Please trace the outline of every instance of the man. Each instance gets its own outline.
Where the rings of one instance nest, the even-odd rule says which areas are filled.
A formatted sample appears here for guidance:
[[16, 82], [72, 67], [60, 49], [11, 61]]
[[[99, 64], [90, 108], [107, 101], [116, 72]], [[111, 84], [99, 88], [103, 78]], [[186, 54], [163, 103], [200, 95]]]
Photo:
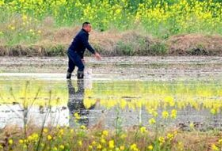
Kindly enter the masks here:
[[78, 79], [83, 79], [84, 75], [84, 58], [83, 60], [85, 49], [87, 48], [99, 61], [101, 58], [101, 57], [99, 53], [95, 52], [95, 51], [89, 43], [88, 41], [89, 35], [90, 30], [91, 32], [91, 25], [89, 22], [85, 22], [82, 24], [82, 28], [81, 30], [76, 36], [70, 46], [67, 54], [69, 59], [68, 62], [68, 69], [66, 78], [69, 79], [71, 79], [72, 72], [74, 71], [75, 66], [77, 66], [78, 67], [77, 76]]

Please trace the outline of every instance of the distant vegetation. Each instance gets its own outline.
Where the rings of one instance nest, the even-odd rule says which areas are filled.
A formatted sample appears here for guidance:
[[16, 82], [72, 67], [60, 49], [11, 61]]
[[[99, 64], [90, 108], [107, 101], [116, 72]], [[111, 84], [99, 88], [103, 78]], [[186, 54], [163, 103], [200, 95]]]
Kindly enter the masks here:
[[[118, 33], [126, 31], [135, 31], [164, 40], [176, 35], [185, 34], [200, 34], [207, 35], [222, 34], [222, 5], [220, 0], [139, 0], [59, 0], [0, 0], [0, 45], [14, 46], [15, 45], [29, 45], [31, 44], [44, 45], [44, 49], [46, 44], [42, 44], [42, 39], [51, 39], [48, 41], [53, 41], [54, 34], [55, 30], [63, 28], [72, 28], [80, 25], [84, 21], [90, 21], [97, 32], [108, 31], [114, 31]], [[117, 47], [120, 49], [128, 49], [120, 52], [119, 55], [123, 54], [132, 55], [137, 54], [141, 55], [148, 54], [153, 54], [158, 55], [166, 53], [167, 47], [160, 43], [151, 47], [152, 49], [161, 48], [156, 52], [146, 47], [146, 53], [135, 53], [130, 49], [136, 49], [120, 41]], [[53, 52], [49, 54], [63, 55], [59, 52], [58, 54]], [[143, 44], [139, 43], [139, 47], [144, 46]], [[74, 37], [74, 32], [70, 34]], [[195, 45], [204, 45], [199, 43]], [[208, 48], [199, 48], [203, 50]]]

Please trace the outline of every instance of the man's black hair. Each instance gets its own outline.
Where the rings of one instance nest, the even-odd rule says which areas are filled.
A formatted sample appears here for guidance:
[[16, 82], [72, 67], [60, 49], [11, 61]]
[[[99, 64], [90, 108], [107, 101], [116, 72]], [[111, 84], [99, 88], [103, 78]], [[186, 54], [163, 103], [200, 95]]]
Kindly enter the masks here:
[[85, 22], [82, 24], [82, 28], [85, 27], [85, 26], [91, 24], [89, 22]]

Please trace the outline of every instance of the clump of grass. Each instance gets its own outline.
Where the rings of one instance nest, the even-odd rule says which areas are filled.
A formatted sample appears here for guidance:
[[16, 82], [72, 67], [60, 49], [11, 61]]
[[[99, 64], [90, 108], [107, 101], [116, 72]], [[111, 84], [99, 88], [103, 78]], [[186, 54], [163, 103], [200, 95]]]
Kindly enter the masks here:
[[150, 54], [153, 55], [166, 55], [167, 53], [168, 48], [167, 47], [165, 43], [161, 42], [157, 42], [153, 44], [152, 44], [149, 49], [150, 49]]
[[121, 41], [120, 40], [117, 44], [116, 49], [116, 54], [121, 55], [131, 56], [135, 55], [135, 51], [132, 45], [132, 43], [125, 43]]
[[57, 45], [53, 46], [48, 46], [48, 48], [46, 48], [46, 55], [49, 56], [65, 56], [66, 54], [67, 48], [63, 45]]

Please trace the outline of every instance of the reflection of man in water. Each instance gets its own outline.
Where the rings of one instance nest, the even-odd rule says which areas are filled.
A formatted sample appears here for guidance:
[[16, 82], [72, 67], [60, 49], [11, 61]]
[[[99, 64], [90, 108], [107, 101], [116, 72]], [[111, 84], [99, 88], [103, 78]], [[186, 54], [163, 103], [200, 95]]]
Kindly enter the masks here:
[[[79, 122], [80, 125], [83, 125], [88, 126], [89, 124], [88, 113], [89, 115], [89, 110], [94, 108], [95, 106], [96, 105], [91, 106], [88, 110], [84, 105], [84, 80], [77, 80], [77, 84], [78, 90], [76, 91], [72, 84], [71, 80], [67, 80], [67, 83], [69, 95], [68, 105], [70, 118], [69, 122], [70, 126], [71, 127], [75, 125], [76, 125], [75, 121]], [[80, 117], [79, 119], [75, 119], [74, 114], [76, 114]]]

